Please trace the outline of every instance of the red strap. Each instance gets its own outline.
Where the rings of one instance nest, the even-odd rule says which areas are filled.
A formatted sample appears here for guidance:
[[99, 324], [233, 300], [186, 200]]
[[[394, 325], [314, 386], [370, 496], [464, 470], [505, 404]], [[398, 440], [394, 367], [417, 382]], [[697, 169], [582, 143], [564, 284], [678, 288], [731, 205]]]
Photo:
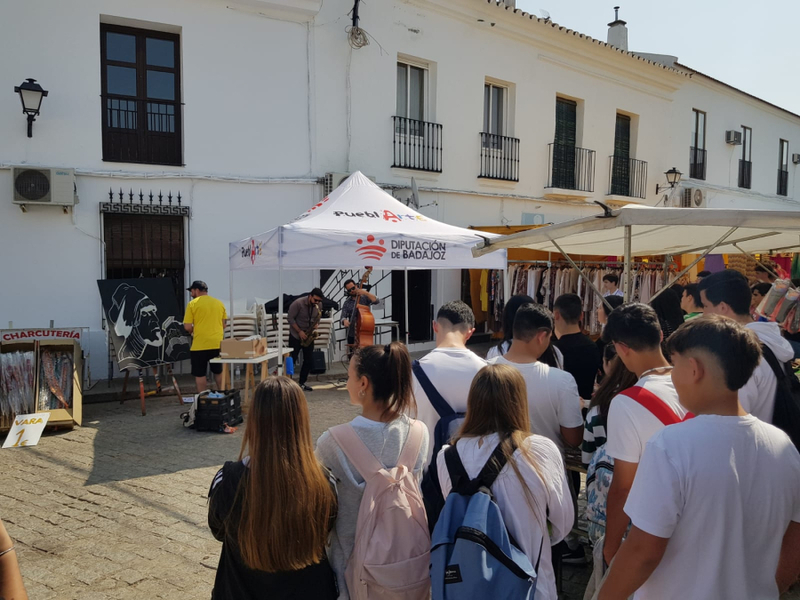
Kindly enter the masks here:
[[621, 394], [627, 396], [641, 405], [649, 411], [665, 425], [670, 425], [684, 421], [694, 417], [693, 413], [689, 413], [682, 419], [678, 417], [669, 405], [653, 393], [641, 386], [634, 386], [621, 392]]

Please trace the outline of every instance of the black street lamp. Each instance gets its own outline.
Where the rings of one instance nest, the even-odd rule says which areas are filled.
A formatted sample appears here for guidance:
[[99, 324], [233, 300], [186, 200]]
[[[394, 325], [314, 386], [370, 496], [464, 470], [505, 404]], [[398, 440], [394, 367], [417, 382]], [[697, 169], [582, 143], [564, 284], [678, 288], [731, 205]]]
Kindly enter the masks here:
[[667, 189], [671, 189], [675, 187], [680, 181], [682, 173], [674, 167], [664, 173], [666, 177], [668, 185], [662, 186], [657, 185], [656, 194], [658, 194]]
[[27, 115], [28, 127], [28, 137], [32, 138], [32, 125], [35, 117], [39, 115], [42, 98], [48, 95], [48, 91], [44, 90], [35, 80], [29, 78], [19, 86], [14, 87], [15, 93], [19, 93], [23, 108], [23, 113]]

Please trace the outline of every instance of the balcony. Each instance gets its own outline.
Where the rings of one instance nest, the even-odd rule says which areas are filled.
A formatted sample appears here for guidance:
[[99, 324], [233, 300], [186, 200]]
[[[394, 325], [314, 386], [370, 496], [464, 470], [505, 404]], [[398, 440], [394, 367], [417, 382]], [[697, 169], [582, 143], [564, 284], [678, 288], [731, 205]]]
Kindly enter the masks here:
[[740, 159], [739, 162], [738, 187], [746, 189], [751, 189], [752, 179], [752, 162]]
[[788, 171], [780, 169], [778, 171], [778, 176], [777, 195], [788, 196]]
[[647, 174], [647, 162], [622, 156], [610, 155], [609, 196], [619, 196], [644, 199], [646, 196]]
[[393, 159], [392, 167], [440, 173], [442, 172], [442, 125], [434, 123], [402, 117], [394, 116], [393, 121], [394, 128]]
[[689, 177], [694, 179], [705, 180], [706, 178], [706, 165], [707, 153], [705, 149], [690, 147], [690, 170]]
[[586, 197], [594, 191], [595, 161], [595, 151], [562, 144], [552, 143], [548, 145], [548, 179], [546, 187], [557, 191], [546, 193], [546, 196], [561, 197]]
[[483, 132], [480, 133], [481, 139], [480, 170], [479, 178], [483, 178], [516, 182], [519, 181], [519, 139]]

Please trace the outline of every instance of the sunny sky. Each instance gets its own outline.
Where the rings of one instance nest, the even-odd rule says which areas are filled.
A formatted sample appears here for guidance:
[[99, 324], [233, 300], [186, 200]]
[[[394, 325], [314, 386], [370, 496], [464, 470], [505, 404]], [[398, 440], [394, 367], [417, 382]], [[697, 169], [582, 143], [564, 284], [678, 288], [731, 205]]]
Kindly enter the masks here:
[[541, 16], [541, 8], [549, 12], [552, 20], [562, 25], [605, 41], [609, 22], [613, 21], [614, 5], [620, 5], [620, 18], [626, 21], [629, 32], [629, 50], [675, 55], [681, 63], [800, 115], [800, 0], [673, 0], [669, 2], [655, 2], [651, 0], [624, 0], [603, 2], [596, 0], [517, 0], [517, 8]]

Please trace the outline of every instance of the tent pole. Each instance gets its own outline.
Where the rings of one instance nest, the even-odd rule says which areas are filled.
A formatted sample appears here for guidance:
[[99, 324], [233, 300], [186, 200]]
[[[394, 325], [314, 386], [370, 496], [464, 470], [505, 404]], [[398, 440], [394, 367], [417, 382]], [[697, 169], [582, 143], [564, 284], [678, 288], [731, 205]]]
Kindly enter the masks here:
[[506, 262], [506, 266], [503, 270], [503, 284], [504, 302], [504, 306], [506, 302], [507, 303], [510, 297], [510, 283], [508, 267]]
[[408, 295], [408, 270], [407, 265], [404, 269], [404, 300], [405, 328], [405, 343], [407, 347], [409, 344], [409, 318]]
[[279, 353], [278, 358], [278, 375], [284, 375], [283, 352], [283, 330], [284, 312], [283, 289], [283, 267], [282, 263], [283, 253], [282, 249], [283, 235], [283, 227], [279, 228], [279, 248], [278, 252], [279, 268], [279, 285], [278, 308], [278, 349]]
[[630, 302], [632, 294], [632, 281], [630, 275], [631, 249], [632, 226], [626, 225], [624, 228], [624, 271], [623, 275], [624, 285], [624, 302]]
[[[705, 249], [703, 253], [700, 255], [691, 263], [681, 271], [680, 271], [673, 281], [677, 281], [695, 265], [724, 241], [739, 228], [734, 227], [725, 234], [712, 245]], [[671, 286], [673, 284], [668, 284], [651, 297], [650, 302]]]
[[230, 310], [230, 314], [228, 315], [229, 327], [229, 337], [233, 338], [234, 305], [233, 278], [233, 270], [229, 270], [229, 290]]
[[612, 308], [608, 302], [601, 291], [596, 287], [592, 281], [571, 258], [553, 239], [551, 242], [567, 260], [571, 265], [571, 266], [577, 270], [579, 274], [607, 307], [610, 311]]

